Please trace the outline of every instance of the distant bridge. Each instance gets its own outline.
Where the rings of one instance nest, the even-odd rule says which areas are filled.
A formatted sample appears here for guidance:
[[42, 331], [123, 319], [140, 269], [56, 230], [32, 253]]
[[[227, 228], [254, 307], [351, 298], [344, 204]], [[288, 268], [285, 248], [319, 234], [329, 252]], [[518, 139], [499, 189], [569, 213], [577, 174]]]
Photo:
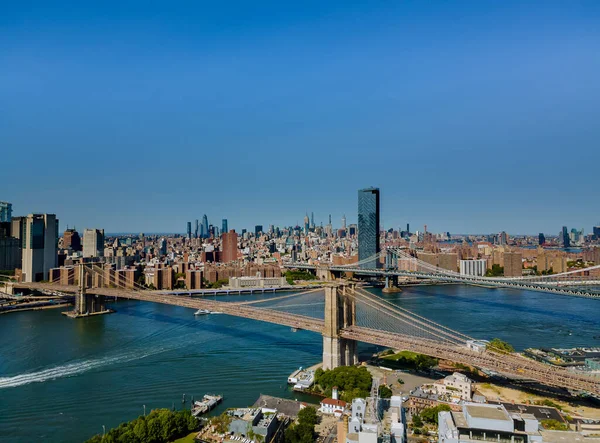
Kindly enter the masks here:
[[[357, 363], [356, 345], [357, 341], [403, 350], [407, 350], [520, 378], [525, 377], [546, 385], [569, 389], [573, 391], [600, 394], [600, 379], [531, 360], [516, 354], [508, 354], [496, 349], [472, 350], [466, 344], [474, 339], [388, 302], [356, 286], [344, 282], [326, 286], [324, 300], [322, 293], [315, 290], [244, 302], [227, 302], [203, 299], [151, 291], [138, 286], [132, 289], [102, 287], [88, 288], [73, 286], [63, 286], [53, 283], [23, 283], [18, 286], [41, 290], [76, 293], [76, 312], [80, 314], [93, 313], [89, 309], [103, 309], [105, 296], [160, 303], [195, 309], [207, 309], [229, 315], [282, 325], [296, 329], [302, 329], [323, 334], [323, 364], [325, 369]], [[84, 282], [86, 273], [99, 273], [102, 278], [107, 277], [103, 269], [93, 265], [80, 265], [80, 281]], [[310, 306], [317, 306], [320, 311], [314, 316], [289, 312], [297, 307], [305, 309]]]
[[[336, 275], [340, 276], [345, 273], [351, 273], [364, 276], [381, 277], [386, 279], [386, 285], [390, 285], [390, 280], [399, 277], [407, 277], [418, 279], [505, 288], [521, 289], [589, 298], [600, 298], [600, 265], [551, 275], [514, 277], [485, 277], [465, 275], [438, 267], [418, 259], [400, 249], [390, 248], [385, 251], [356, 263], [345, 265], [334, 265], [327, 263], [316, 263], [294, 262], [284, 264], [285, 268], [311, 270], [317, 272], [325, 273], [331, 279]], [[398, 257], [402, 260], [405, 266], [415, 270], [398, 269]], [[380, 262], [385, 256], [385, 263]], [[599, 275], [594, 277], [590, 273]]]

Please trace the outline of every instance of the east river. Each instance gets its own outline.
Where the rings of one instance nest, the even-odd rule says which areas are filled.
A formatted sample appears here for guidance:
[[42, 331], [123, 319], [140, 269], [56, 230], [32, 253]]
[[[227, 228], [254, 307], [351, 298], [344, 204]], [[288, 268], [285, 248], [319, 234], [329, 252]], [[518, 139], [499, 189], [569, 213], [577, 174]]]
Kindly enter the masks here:
[[[182, 393], [198, 398], [207, 393], [220, 393], [226, 398], [220, 409], [251, 405], [261, 393], [290, 398], [301, 398], [286, 387], [287, 376], [300, 366], [309, 366], [320, 361], [322, 349], [321, 336], [307, 331], [294, 332], [285, 327], [222, 315], [194, 316], [190, 309], [133, 301], [115, 303], [116, 314], [77, 320], [68, 319], [60, 314], [60, 309], [14, 313], [0, 315], [0, 442], [42, 441], [59, 442], [81, 442], [97, 433], [143, 414], [143, 409], [181, 407]], [[407, 288], [400, 294], [384, 295], [387, 300], [475, 338], [502, 338], [520, 349], [544, 346], [564, 347], [583, 346], [600, 346], [600, 301], [534, 292], [449, 285]], [[218, 297], [224, 301], [243, 301], [251, 296]], [[365, 356], [374, 351], [373, 347], [363, 345], [359, 348]]]

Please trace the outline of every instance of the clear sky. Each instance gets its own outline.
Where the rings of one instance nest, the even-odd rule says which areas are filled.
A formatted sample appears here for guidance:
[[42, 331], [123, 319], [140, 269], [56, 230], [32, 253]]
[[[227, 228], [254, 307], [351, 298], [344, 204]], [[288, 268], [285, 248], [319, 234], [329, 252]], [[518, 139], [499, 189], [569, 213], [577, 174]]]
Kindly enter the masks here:
[[600, 1], [346, 1], [159, 2], [143, 1], [6, 1], [0, 7], [0, 200], [12, 201], [15, 215], [36, 212], [56, 212], [63, 227], [99, 227], [108, 231], [185, 232], [185, 222], [207, 215], [213, 224], [226, 217], [233, 228], [301, 223], [305, 211], [314, 211], [317, 224], [332, 214], [336, 226], [345, 212], [349, 223], [356, 221], [357, 189], [373, 185], [382, 188], [382, 225], [395, 228], [409, 221], [414, 230], [426, 223], [431, 231], [470, 232], [557, 233], [563, 224], [589, 231], [600, 219]]

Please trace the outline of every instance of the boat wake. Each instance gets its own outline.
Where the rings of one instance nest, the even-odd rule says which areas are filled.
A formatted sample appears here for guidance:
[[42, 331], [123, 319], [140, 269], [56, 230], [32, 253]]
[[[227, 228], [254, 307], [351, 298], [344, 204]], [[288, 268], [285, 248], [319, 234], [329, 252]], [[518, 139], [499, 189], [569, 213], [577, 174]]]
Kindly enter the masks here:
[[108, 357], [79, 361], [42, 370], [9, 377], [0, 377], [0, 389], [16, 387], [33, 383], [38, 383], [77, 375], [91, 370], [110, 365], [129, 362], [135, 360], [137, 360], [166, 351], [174, 349], [172, 347], [160, 347], [155, 349], [140, 351], [142, 352], [124, 354]]

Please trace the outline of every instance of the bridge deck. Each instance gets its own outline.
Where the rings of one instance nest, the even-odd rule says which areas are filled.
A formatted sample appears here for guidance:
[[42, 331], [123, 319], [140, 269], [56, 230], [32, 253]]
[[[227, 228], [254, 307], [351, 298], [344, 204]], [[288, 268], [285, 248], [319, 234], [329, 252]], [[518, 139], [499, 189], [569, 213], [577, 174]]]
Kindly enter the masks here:
[[[465, 346], [421, 338], [417, 338], [381, 330], [352, 326], [341, 331], [340, 336], [342, 338], [403, 350], [408, 350], [455, 362], [493, 370], [502, 373], [530, 378], [547, 385], [600, 394], [600, 381], [559, 368], [538, 362], [513, 354], [505, 355], [487, 351], [483, 352], [471, 351]], [[95, 288], [87, 291], [94, 294], [166, 304], [196, 309], [207, 309], [234, 316], [251, 319], [322, 333], [324, 329], [324, 320], [268, 309], [256, 308], [233, 302], [222, 302], [160, 293], [153, 291], [137, 291], [109, 288]], [[19, 286], [35, 289], [77, 293], [78, 287], [38, 283], [33, 283]]]

